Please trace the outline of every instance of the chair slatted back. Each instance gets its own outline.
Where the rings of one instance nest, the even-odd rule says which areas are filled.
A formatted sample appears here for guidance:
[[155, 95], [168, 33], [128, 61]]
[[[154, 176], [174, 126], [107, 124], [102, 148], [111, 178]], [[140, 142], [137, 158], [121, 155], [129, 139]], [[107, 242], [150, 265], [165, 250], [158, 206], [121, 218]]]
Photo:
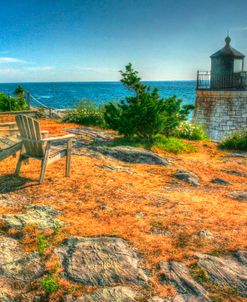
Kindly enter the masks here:
[[40, 143], [41, 135], [39, 123], [38, 121], [34, 119], [24, 115], [17, 115], [16, 118], [16, 122], [20, 132], [21, 136], [21, 137], [32, 140], [32, 141], [24, 141], [25, 150], [27, 155], [34, 157], [42, 157], [44, 156], [44, 152], [42, 147], [43, 145], [41, 141]]

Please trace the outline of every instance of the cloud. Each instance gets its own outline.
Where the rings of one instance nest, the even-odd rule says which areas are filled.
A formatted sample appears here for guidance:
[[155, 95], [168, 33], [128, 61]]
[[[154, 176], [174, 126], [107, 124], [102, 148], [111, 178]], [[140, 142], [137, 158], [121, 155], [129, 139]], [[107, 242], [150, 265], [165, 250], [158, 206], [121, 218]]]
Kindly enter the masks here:
[[25, 61], [17, 58], [9, 57], [0, 57], [0, 64], [4, 64], [15, 63], [26, 63]]
[[82, 67], [76, 66], [76, 69], [81, 71], [90, 72], [101, 73], [105, 73], [118, 72], [118, 69], [111, 68], [105, 67]]
[[242, 32], [243, 31], [247, 31], [247, 26], [242, 26], [244, 27], [236, 27], [231, 29], [231, 31], [238, 31]]
[[32, 67], [27, 67], [26, 70], [31, 71], [51, 71], [57, 69], [53, 66], [34, 66]]

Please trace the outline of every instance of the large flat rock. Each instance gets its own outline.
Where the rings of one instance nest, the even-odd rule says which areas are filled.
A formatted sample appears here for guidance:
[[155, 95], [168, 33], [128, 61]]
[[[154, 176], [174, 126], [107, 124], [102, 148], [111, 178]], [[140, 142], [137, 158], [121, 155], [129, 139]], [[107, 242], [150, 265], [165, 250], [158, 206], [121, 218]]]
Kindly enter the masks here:
[[141, 148], [137, 148], [125, 146], [110, 147], [102, 146], [92, 146], [91, 149], [100, 153], [106, 156], [108, 156], [121, 161], [131, 163], [139, 163], [157, 165], [161, 165], [165, 166], [170, 165], [170, 163], [167, 159], [163, 158], [152, 152]]
[[203, 254], [197, 254], [198, 260], [199, 258], [198, 264], [207, 274], [212, 281], [217, 284], [221, 286], [225, 286], [230, 287], [237, 291], [241, 296], [247, 297], [247, 251], [239, 251], [233, 256], [217, 257], [209, 255]]
[[20, 244], [17, 240], [8, 237], [2, 236], [0, 239], [0, 283], [4, 293], [4, 288], [12, 288], [16, 289], [21, 290], [27, 286], [29, 286], [31, 282], [40, 277], [43, 273], [43, 269], [41, 265], [40, 260], [36, 253], [27, 254], [29, 253], [24, 252]]
[[108, 288], [104, 288], [97, 290], [94, 292], [90, 294], [84, 295], [80, 297], [74, 297], [70, 295], [65, 296], [63, 300], [63, 302], [112, 302], [135, 302], [139, 300], [135, 300], [138, 296], [137, 292], [127, 287], [117, 286], [116, 287]]
[[78, 282], [84, 285], [107, 286], [111, 286], [117, 284], [130, 284], [142, 286], [148, 284], [148, 278], [144, 271], [140, 266], [140, 262], [135, 251], [131, 247], [127, 241], [117, 237], [112, 237], [103, 236], [99, 237], [79, 237], [66, 239], [61, 246], [56, 249], [55, 251], [61, 258], [65, 276], [72, 281]]
[[174, 302], [207, 302], [211, 301], [206, 290], [198, 283], [192, 278], [187, 267], [183, 264], [179, 262], [171, 261], [173, 262], [161, 262], [160, 267], [161, 271], [160, 278], [161, 283], [174, 286], [178, 294], [178, 295], [170, 300]]
[[42, 230], [54, 229], [63, 224], [60, 220], [55, 217], [61, 213], [49, 206], [36, 205], [28, 208], [25, 212], [18, 214], [6, 214], [0, 216], [0, 219], [4, 229], [13, 229], [22, 230], [24, 227], [29, 225], [34, 226]]

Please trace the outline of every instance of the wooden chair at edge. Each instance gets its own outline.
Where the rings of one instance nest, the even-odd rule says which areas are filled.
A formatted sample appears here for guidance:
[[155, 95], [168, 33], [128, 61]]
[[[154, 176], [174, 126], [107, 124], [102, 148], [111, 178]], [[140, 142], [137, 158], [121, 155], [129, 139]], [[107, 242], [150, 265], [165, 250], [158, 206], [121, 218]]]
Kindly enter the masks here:
[[[60, 159], [66, 156], [66, 168], [65, 175], [70, 176], [71, 155], [73, 134], [70, 134], [58, 137], [48, 137], [42, 138], [42, 133], [44, 133], [40, 131], [40, 126], [38, 121], [34, 119], [24, 115], [16, 115], [16, 122], [19, 129], [21, 142], [21, 149], [19, 158], [17, 164], [15, 174], [19, 175], [20, 170], [21, 166], [23, 160], [27, 160], [28, 158], [32, 158], [40, 160], [42, 162], [39, 182], [41, 183], [44, 181], [47, 165]], [[52, 143], [60, 142], [65, 141], [67, 142], [66, 146], [52, 146]]]

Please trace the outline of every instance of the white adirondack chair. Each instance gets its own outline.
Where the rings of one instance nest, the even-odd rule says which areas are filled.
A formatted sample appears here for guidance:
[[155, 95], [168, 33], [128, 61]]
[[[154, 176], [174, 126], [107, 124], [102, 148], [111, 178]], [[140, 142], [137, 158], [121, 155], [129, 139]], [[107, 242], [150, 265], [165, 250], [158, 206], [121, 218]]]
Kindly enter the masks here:
[[[19, 175], [20, 170], [22, 161], [31, 158], [40, 160], [42, 161], [39, 183], [43, 182], [45, 175], [47, 165], [62, 158], [66, 156], [66, 171], [65, 175], [70, 176], [71, 151], [72, 147], [72, 139], [74, 136], [73, 134], [69, 134], [64, 136], [54, 137], [42, 138], [42, 133], [40, 130], [40, 126], [38, 121], [34, 119], [24, 115], [17, 115], [16, 118], [16, 122], [19, 129], [21, 142], [22, 145], [20, 154], [19, 159], [17, 163], [15, 174]], [[67, 143], [65, 147], [52, 146], [52, 143], [61, 141], [66, 141]]]

